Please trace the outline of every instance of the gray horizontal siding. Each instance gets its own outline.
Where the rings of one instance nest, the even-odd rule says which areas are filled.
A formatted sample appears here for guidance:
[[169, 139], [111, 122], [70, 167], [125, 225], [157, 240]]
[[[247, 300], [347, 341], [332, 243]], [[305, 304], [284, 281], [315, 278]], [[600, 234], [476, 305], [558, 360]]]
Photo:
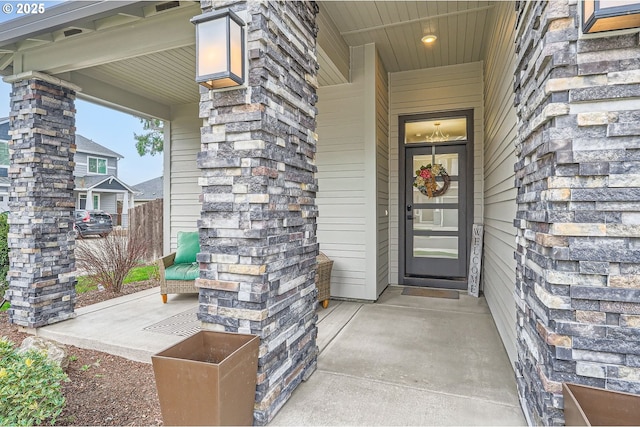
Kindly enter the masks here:
[[111, 214], [113, 216], [117, 214], [117, 193], [93, 193], [96, 194], [100, 194], [100, 209]]
[[484, 293], [496, 324], [512, 364], [516, 362], [516, 309], [514, 297], [515, 287], [515, 261], [513, 255], [516, 249], [515, 232], [513, 221], [516, 211], [514, 177], [516, 126], [517, 120], [514, 107], [513, 83], [512, 78], [515, 68], [514, 39], [515, 12], [511, 3], [500, 3], [496, 8], [485, 61], [485, 138], [484, 221], [485, 225], [483, 270], [482, 275]]
[[380, 295], [389, 283], [389, 218], [388, 214], [389, 200], [389, 142], [388, 77], [384, 65], [376, 53], [375, 87], [376, 91], [376, 109], [375, 113], [376, 129], [376, 214], [377, 264], [377, 295]]
[[316, 200], [319, 211], [317, 235], [321, 250], [334, 260], [331, 282], [331, 295], [350, 298], [363, 298], [366, 293], [365, 273], [367, 265], [365, 261], [366, 219], [367, 210], [369, 205], [365, 197], [366, 173], [365, 169], [364, 106], [364, 51], [361, 46], [352, 52], [352, 83], [318, 88], [318, 118], [317, 127], [318, 139], [316, 161], [318, 168], [317, 174], [319, 189]]
[[199, 199], [201, 189], [197, 182], [201, 171], [197, 168], [196, 159], [197, 154], [200, 150], [200, 128], [202, 124], [202, 120], [198, 118], [198, 104], [193, 104], [174, 107], [170, 130], [171, 139], [170, 146], [170, 172], [165, 171], [165, 177], [169, 175], [169, 182], [170, 190], [168, 199], [169, 203], [170, 251], [174, 251], [177, 246], [177, 232], [182, 231], [197, 231], [197, 222], [200, 218], [201, 206]]

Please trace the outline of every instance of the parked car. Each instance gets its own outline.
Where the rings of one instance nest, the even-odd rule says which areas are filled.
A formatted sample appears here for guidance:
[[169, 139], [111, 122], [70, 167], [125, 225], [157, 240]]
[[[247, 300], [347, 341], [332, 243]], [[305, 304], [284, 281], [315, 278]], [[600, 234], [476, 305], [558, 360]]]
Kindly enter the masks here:
[[89, 235], [98, 235], [102, 237], [105, 237], [113, 231], [112, 218], [110, 214], [101, 210], [75, 210], [74, 215], [74, 231], [77, 238], [82, 238]]

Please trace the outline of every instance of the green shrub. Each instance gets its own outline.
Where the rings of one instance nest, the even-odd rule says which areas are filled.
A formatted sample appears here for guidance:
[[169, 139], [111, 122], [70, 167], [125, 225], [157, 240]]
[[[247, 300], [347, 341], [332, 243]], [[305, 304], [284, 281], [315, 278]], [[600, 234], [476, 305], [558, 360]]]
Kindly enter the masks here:
[[7, 238], [9, 227], [7, 220], [7, 213], [3, 214], [0, 214], [0, 301], [1, 301], [8, 286], [7, 280], [6, 279], [9, 268], [9, 251]]
[[144, 258], [148, 249], [146, 241], [141, 232], [135, 233], [115, 230], [106, 237], [95, 241], [91, 246], [87, 245], [77, 246], [75, 251], [76, 265], [87, 272], [96, 282], [101, 284], [108, 290], [115, 293], [120, 293], [125, 279], [131, 270], [137, 266], [140, 260]]
[[[132, 268], [123, 281], [123, 286], [131, 283], [135, 284], [138, 282], [149, 280], [159, 280], [159, 274], [157, 265], [142, 265], [142, 266]], [[96, 290], [98, 287], [99, 279], [94, 276], [85, 275], [77, 277], [77, 282], [75, 287], [77, 295], [87, 292]]]
[[65, 399], [62, 393], [61, 381], [67, 381], [67, 376], [56, 363], [48, 360], [46, 353], [33, 350], [18, 354], [12, 342], [0, 337], [0, 425], [4, 426], [11, 425], [27, 426], [48, 424], [53, 425], [64, 407]]

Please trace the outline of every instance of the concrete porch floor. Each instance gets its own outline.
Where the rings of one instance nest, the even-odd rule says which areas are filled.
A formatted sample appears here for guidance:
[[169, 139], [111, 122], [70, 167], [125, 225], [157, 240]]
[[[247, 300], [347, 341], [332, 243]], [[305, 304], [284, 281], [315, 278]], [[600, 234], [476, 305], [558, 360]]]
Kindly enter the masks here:
[[[526, 425], [518, 400], [513, 372], [485, 301], [461, 294], [459, 300], [408, 296], [401, 295], [402, 287], [390, 286], [375, 304], [331, 300], [328, 310], [318, 309], [318, 344], [320, 351], [317, 371], [295, 391], [292, 397], [280, 410], [270, 425]], [[199, 328], [195, 318], [197, 295], [169, 295], [169, 304], [161, 304], [159, 289], [155, 288], [77, 310], [75, 319], [38, 329], [39, 336], [80, 347], [91, 348], [149, 363], [151, 355], [178, 342]]]

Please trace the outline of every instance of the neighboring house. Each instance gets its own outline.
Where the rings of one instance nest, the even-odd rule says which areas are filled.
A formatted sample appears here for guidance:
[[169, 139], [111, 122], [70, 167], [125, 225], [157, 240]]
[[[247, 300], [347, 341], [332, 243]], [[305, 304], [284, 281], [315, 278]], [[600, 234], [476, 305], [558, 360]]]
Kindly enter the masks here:
[[164, 181], [162, 176], [143, 182], [135, 185], [134, 187], [137, 192], [135, 199], [135, 206], [138, 206], [147, 202], [163, 198], [163, 189]]
[[76, 209], [93, 209], [102, 210], [112, 215], [115, 224], [126, 227], [128, 223], [128, 208], [133, 206], [136, 190], [118, 178], [118, 162], [123, 156], [77, 133], [75, 138], [76, 146], [76, 152], [74, 156], [75, 166], [74, 172], [75, 180], [74, 194], [76, 202]]
[[[118, 162], [123, 156], [81, 135], [76, 134], [76, 152], [74, 156], [75, 165], [74, 174], [75, 179], [74, 198], [76, 202], [76, 209], [101, 209], [111, 214], [118, 225], [127, 226], [127, 211], [129, 206], [133, 206], [135, 190], [118, 178]], [[0, 212], [8, 210], [9, 186], [10, 185], [8, 176], [9, 158], [8, 143], [10, 139], [8, 118], [0, 118]]]
[[[607, 1], [522, 1], [212, 2], [232, 7], [247, 25], [247, 68], [245, 86], [222, 92], [207, 91], [196, 85], [196, 37], [191, 19], [202, 12], [198, 2], [65, 2], [47, 10], [45, 16], [29, 16], [3, 23], [0, 33], [0, 71], [24, 97], [12, 96], [13, 111], [23, 111], [25, 148], [32, 142], [28, 120], [34, 120], [27, 95], [43, 95], [51, 84], [65, 102], [43, 106], [73, 128], [73, 111], [62, 111], [78, 97], [142, 116], [165, 119], [164, 216], [165, 253], [175, 250], [179, 231], [201, 231], [199, 319], [213, 328], [254, 333], [263, 337], [256, 409], [256, 422], [266, 424], [313, 365], [315, 322], [311, 299], [316, 244], [335, 261], [330, 292], [336, 297], [375, 301], [388, 284], [466, 289], [472, 224], [484, 224], [481, 285], [517, 380], [522, 407], [533, 424], [562, 424], [562, 382], [575, 382], [640, 394], [640, 126], [640, 50], [637, 27], [618, 30], [616, 13], [638, 16], [637, 2], [615, 2], [617, 9], [603, 12]], [[449, 191], [437, 197], [426, 196], [413, 187], [415, 170], [432, 163], [444, 164], [451, 178]], [[44, 313], [18, 320], [31, 328], [47, 323]], [[73, 306], [55, 299], [60, 320], [73, 315]], [[33, 305], [25, 296], [19, 306], [30, 315], [47, 304]], [[55, 277], [39, 294], [61, 295]], [[37, 197], [26, 191], [19, 196], [22, 204], [39, 203]], [[420, 40], [433, 32], [438, 38], [427, 46]], [[15, 286], [14, 298], [21, 298], [22, 287]], [[55, 141], [68, 144], [62, 131]], [[21, 239], [32, 239], [27, 226]], [[35, 276], [25, 270], [25, 283]], [[459, 313], [453, 301], [449, 312]], [[201, 5], [210, 12], [212, 1]]]
[[9, 194], [9, 185], [8, 173], [9, 159], [8, 142], [10, 138], [9, 133], [9, 122], [8, 118], [0, 118], [0, 213], [9, 210], [8, 204]]

